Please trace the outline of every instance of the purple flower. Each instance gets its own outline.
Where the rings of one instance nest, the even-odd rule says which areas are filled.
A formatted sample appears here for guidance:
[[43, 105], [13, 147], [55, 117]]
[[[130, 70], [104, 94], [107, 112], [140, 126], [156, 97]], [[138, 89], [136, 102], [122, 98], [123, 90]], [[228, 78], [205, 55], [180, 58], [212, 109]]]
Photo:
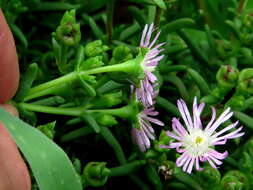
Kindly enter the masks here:
[[219, 145], [223, 145], [230, 139], [241, 137], [245, 133], [241, 132], [242, 126], [231, 132], [227, 132], [234, 128], [238, 125], [238, 121], [229, 125], [226, 127], [218, 131], [217, 130], [220, 125], [232, 117], [233, 114], [228, 107], [216, 120], [216, 110], [212, 106], [212, 118], [204, 129], [200, 117], [205, 105], [204, 103], [197, 105], [197, 98], [195, 97], [193, 104], [193, 119], [191, 116], [187, 107], [185, 103], [182, 99], [178, 100], [177, 105], [180, 113], [184, 121], [186, 128], [183, 126], [177, 118], [172, 118], [172, 123], [173, 133], [169, 131], [166, 132], [168, 136], [177, 140], [177, 142], [171, 142], [168, 146], [162, 145], [163, 148], [175, 148], [178, 152], [183, 154], [176, 160], [176, 166], [184, 168], [182, 169], [188, 173], [191, 173], [194, 165], [194, 163], [197, 170], [203, 170], [198, 163], [208, 161], [213, 168], [217, 168], [217, 166], [222, 164], [221, 160], [225, 159], [228, 155], [227, 151], [221, 153], [215, 150], [213, 146]]
[[157, 33], [152, 41], [151, 40], [152, 33], [154, 32], [154, 25], [153, 23], [149, 26], [146, 24], [141, 37], [140, 47], [147, 49], [147, 52], [141, 64], [142, 67], [145, 74], [144, 79], [140, 81], [140, 87], [132, 86], [131, 87], [132, 94], [134, 94], [137, 100], [142, 103], [144, 110], [138, 114], [137, 125], [133, 126], [131, 133], [132, 133], [132, 138], [134, 142], [138, 145], [141, 151], [145, 151], [151, 146], [150, 140], [154, 140], [155, 136], [154, 131], [151, 125], [153, 123], [161, 126], [165, 125], [157, 119], [153, 118], [154, 116], [158, 115], [158, 112], [154, 111], [155, 98], [159, 92], [155, 88], [157, 84], [156, 82], [157, 78], [152, 72], [154, 71], [158, 63], [163, 57], [163, 55], [158, 56], [163, 49], [159, 49], [164, 43], [159, 44], [154, 46], [160, 34], [160, 32]]
[[148, 107], [153, 106], [154, 103], [153, 100], [157, 94], [157, 91], [153, 89], [156, 81], [157, 81], [157, 77], [152, 73], [155, 69], [158, 63], [164, 56], [165, 55], [159, 55], [162, 50], [163, 52], [163, 49], [158, 49], [165, 43], [161, 43], [157, 45], [155, 45], [155, 44], [160, 34], [160, 32], [157, 33], [152, 41], [151, 40], [152, 33], [155, 31], [153, 22], [150, 26], [146, 24], [142, 33], [141, 41], [140, 43], [140, 47], [148, 48], [148, 51], [145, 56], [141, 64], [142, 67], [145, 74], [145, 75], [144, 79], [140, 81], [140, 87], [136, 89], [137, 96], [142, 102], [145, 107]]
[[139, 113], [138, 117], [138, 121], [137, 126], [135, 126], [133, 127], [131, 132], [133, 141], [137, 144], [142, 152], [146, 151], [146, 149], [150, 148], [151, 142], [150, 144], [150, 139], [154, 141], [155, 137], [154, 131], [151, 125], [151, 123], [153, 123], [161, 126], [165, 125], [162, 122], [157, 119], [156, 119], [152, 117], [158, 115], [158, 113], [156, 110], [155, 112], [153, 108], [148, 108]]

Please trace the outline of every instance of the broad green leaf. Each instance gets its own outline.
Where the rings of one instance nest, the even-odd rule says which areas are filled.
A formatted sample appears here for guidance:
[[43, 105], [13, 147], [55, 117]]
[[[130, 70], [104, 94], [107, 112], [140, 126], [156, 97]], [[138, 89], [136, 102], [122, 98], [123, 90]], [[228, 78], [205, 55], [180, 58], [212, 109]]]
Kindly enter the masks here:
[[71, 162], [67, 156], [62, 149], [51, 140], [38, 130], [6, 112], [2, 109], [0, 109], [0, 119], [5, 125], [29, 164], [40, 190], [82, 190], [82, 186], [81, 181], [74, 168]]

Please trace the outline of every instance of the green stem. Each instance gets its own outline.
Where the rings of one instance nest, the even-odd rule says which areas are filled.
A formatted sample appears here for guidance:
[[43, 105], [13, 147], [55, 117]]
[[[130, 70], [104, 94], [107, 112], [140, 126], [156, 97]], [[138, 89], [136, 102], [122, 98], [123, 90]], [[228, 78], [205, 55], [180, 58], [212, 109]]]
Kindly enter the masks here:
[[101, 127], [101, 129], [100, 133], [108, 144], [112, 147], [117, 158], [120, 164], [122, 164], [122, 165], [127, 163], [124, 153], [121, 147], [119, 142], [118, 141], [114, 136], [109, 129], [105, 127]]
[[77, 79], [78, 79], [78, 74], [77, 72], [73, 72], [58, 78], [45, 83], [39, 85], [33, 88], [29, 91], [28, 96], [32, 94], [34, 94], [49, 88], [60, 85], [61, 84], [63, 84], [69, 81], [73, 81]]
[[79, 116], [83, 113], [85, 109], [82, 107], [74, 108], [70, 108], [52, 107], [39, 105], [24, 103], [20, 103], [19, 106], [29, 111], [39, 112], [52, 114], [61, 115], [75, 116]]
[[108, 0], [107, 3], [107, 16], [106, 29], [108, 37], [108, 42], [110, 43], [112, 42], [113, 26], [113, 22], [114, 6], [115, 0]]
[[113, 168], [109, 169], [111, 170], [111, 172], [110, 176], [113, 177], [117, 176], [121, 176], [130, 175], [128, 174], [132, 173], [138, 169], [147, 162], [143, 160], [135, 160], [135, 161]]
[[61, 141], [62, 142], [67, 142], [75, 139], [81, 137], [85, 136], [89, 134], [94, 133], [94, 130], [89, 127], [85, 126], [87, 127], [83, 127], [76, 130], [74, 130], [62, 136]]
[[60, 85], [75, 81], [79, 79], [79, 75], [81, 77], [85, 75], [102, 73], [111, 72], [117, 72], [134, 73], [138, 71], [140, 63], [136, 64], [136, 60], [134, 59], [135, 60], [130, 60], [120, 64], [112, 65], [96, 68], [86, 71], [77, 72], [73, 72], [58, 78], [45, 83], [39, 85], [31, 89], [25, 99], [25, 101], [31, 100], [31, 99], [46, 95], [51, 93], [55, 91], [54, 90], [49, 88], [58, 88]]
[[51, 94], [52, 95], [57, 92], [61, 91], [68, 83], [62, 83], [64, 84], [60, 84], [56, 86], [53, 86], [44, 90], [38, 91], [34, 93], [30, 93], [29, 91], [28, 95], [24, 98], [24, 102], [26, 102], [32, 99], [43, 96]]
[[[105, 127], [101, 127], [101, 129], [100, 133], [104, 138], [107, 143], [112, 147], [118, 160], [121, 165], [125, 165], [127, 162], [126, 158], [122, 149], [118, 141], [114, 136], [109, 129]], [[142, 181], [139, 177], [133, 174], [130, 174], [129, 177], [143, 190], [150, 190], [150, 188], [143, 182]]]
[[78, 116], [78, 117], [82, 115], [84, 112], [89, 113], [97, 113], [97, 112], [111, 115], [116, 116], [122, 118], [132, 118], [132, 115], [135, 113], [132, 105], [131, 104], [120, 108], [108, 109], [87, 110], [86, 111], [84, 107], [66, 108], [60, 107], [52, 107], [40, 105], [38, 105], [30, 103], [20, 103], [19, 106], [29, 111], [39, 112], [53, 114], [59, 115]]
[[54, 96], [47, 98], [43, 99], [33, 102], [33, 104], [48, 106], [54, 106], [65, 103], [65, 99], [60, 96]]
[[136, 68], [136, 64], [133, 62], [136, 60], [129, 60], [129, 61], [119, 64], [106, 66], [92, 69], [87, 71], [84, 71], [80, 73], [81, 75], [84, 74], [94, 74], [110, 72], [122, 72], [129, 73], [134, 72]]
[[88, 110], [86, 111], [91, 113], [93, 112], [97, 112], [111, 115], [116, 116], [118, 117], [128, 119], [126, 118], [131, 118], [134, 112], [133, 105], [130, 104], [130, 105], [125, 106], [121, 108], [109, 109], [104, 109], [92, 110]]

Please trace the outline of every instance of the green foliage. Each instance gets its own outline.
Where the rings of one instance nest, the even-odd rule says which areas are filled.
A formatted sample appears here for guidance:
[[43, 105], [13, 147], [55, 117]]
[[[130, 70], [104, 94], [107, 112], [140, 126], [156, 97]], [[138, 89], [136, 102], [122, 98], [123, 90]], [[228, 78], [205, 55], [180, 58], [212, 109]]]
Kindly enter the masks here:
[[55, 189], [70, 190], [68, 189], [77, 190], [82, 190], [81, 182], [79, 177], [75, 171], [72, 164], [62, 149], [38, 130], [0, 109], [0, 119], [5, 125], [11, 135], [17, 144], [27, 161], [39, 186], [40, 190], [50, 190]]

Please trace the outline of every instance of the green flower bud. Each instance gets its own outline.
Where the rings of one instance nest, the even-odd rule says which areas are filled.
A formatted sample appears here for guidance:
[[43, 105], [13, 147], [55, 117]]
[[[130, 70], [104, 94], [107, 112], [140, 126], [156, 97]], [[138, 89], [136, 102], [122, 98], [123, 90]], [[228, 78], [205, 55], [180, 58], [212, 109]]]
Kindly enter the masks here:
[[114, 106], [120, 104], [122, 101], [122, 93], [120, 90], [119, 92], [111, 93], [103, 95], [102, 96], [97, 98], [93, 100], [91, 104], [93, 108], [106, 108]]
[[232, 171], [227, 172], [223, 177], [220, 184], [223, 190], [247, 190], [248, 188], [248, 181], [244, 174], [236, 170], [232, 170]]
[[208, 165], [205, 166], [203, 171], [199, 171], [197, 174], [197, 176], [199, 180], [203, 186], [203, 187], [208, 189], [209, 188], [219, 185], [221, 179], [221, 175], [219, 171], [220, 170], [215, 169], [212, 167]]
[[238, 70], [234, 68], [229, 65], [225, 65], [221, 66], [216, 75], [216, 79], [218, 82], [222, 87], [233, 88], [236, 84], [239, 72]]
[[131, 53], [131, 50], [127, 47], [123, 45], [121, 45], [117, 47], [113, 50], [113, 57], [111, 61], [110, 60], [110, 64], [115, 64], [119, 63], [132, 59], [133, 57]]
[[55, 130], [54, 130], [56, 123], [56, 121], [53, 122], [52, 122], [42, 125], [38, 126], [37, 129], [38, 129], [45, 134], [48, 138], [53, 139], [55, 135]]
[[87, 70], [103, 66], [104, 64], [102, 60], [103, 60], [103, 57], [101, 56], [97, 56], [89, 58], [80, 64], [79, 70]]
[[97, 40], [89, 43], [85, 46], [85, 50], [84, 50], [86, 55], [89, 57], [92, 57], [97, 56], [101, 54], [109, 49], [109, 47], [105, 45], [102, 45], [102, 41], [101, 40]]
[[66, 11], [63, 16], [59, 25], [56, 30], [56, 39], [60, 42], [67, 46], [72, 46], [78, 44], [81, 39], [80, 25], [76, 22], [75, 14], [75, 10], [70, 10], [72, 11]]
[[117, 120], [111, 115], [105, 114], [100, 115], [97, 119], [96, 119], [99, 124], [105, 126], [112, 126], [118, 124]]
[[245, 95], [253, 94], [253, 70], [252, 68], [249, 68], [242, 70], [239, 75], [238, 81], [238, 85], [237, 89], [239, 93], [241, 93]]
[[89, 162], [85, 167], [83, 173], [82, 178], [84, 178], [84, 181], [89, 185], [95, 187], [103, 186], [106, 182], [111, 172], [108, 168], [105, 167], [106, 163], [104, 162]]

